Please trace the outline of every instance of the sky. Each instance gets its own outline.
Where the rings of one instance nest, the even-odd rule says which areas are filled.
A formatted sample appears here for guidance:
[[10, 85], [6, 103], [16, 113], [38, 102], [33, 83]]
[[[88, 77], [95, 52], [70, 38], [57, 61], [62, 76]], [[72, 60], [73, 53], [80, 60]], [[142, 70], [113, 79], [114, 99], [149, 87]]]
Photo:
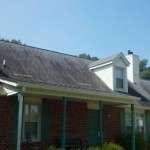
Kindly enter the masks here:
[[123, 51], [126, 55], [127, 50], [132, 50], [142, 58], [146, 58], [150, 60], [150, 0], [0, 0], [0, 37], [8, 39], [16, 39], [20, 40], [24, 43], [37, 47], [48, 49], [70, 54], [77, 55], [81, 53], [86, 53], [100, 58]]

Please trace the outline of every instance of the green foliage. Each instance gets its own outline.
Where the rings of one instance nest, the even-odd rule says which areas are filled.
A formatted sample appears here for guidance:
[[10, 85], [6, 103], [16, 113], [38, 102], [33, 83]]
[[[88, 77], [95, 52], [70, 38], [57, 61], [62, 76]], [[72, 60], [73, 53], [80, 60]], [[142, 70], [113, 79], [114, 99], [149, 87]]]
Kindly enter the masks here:
[[[107, 143], [109, 144], [104, 144], [102, 148], [98, 146], [94, 147], [90, 147], [86, 149], [88, 150], [124, 150], [124, 148], [119, 145], [112, 143]], [[51, 146], [46, 150], [62, 150], [59, 148], [54, 147], [56, 146]], [[77, 149], [75, 150], [79, 150], [81, 149]]]
[[[127, 135], [122, 135], [118, 142], [121, 143], [119, 144], [125, 148], [125, 150], [132, 150], [131, 146], [132, 148], [131, 141], [131, 135], [129, 134], [125, 134]], [[136, 150], [144, 150], [146, 145], [145, 146], [145, 141], [143, 136], [139, 134], [136, 134], [135, 142], [136, 148]]]
[[142, 72], [141, 73], [141, 78], [148, 80], [150, 80], [150, 69], [147, 69]]
[[104, 144], [104, 147], [103, 145], [102, 150], [124, 150], [124, 148], [119, 145], [112, 143], [108, 143], [110, 144]]
[[148, 60], [146, 59], [144, 59], [140, 61], [139, 70], [140, 70], [140, 74], [141, 78], [148, 80], [150, 80], [150, 67], [148, 67]]
[[82, 58], [94, 61], [98, 60], [98, 58], [96, 57], [92, 57], [88, 54], [84, 53], [81, 54], [80, 53], [78, 57], [81, 58]]
[[1, 41], [10, 42], [11, 43], [23, 45], [27, 45], [23, 43], [22, 44], [21, 40], [11, 39], [12, 40], [1, 38], [0, 39]]
[[47, 150], [56, 150], [58, 149], [54, 146], [49, 146]]
[[112, 143], [107, 143], [109, 144], [104, 144], [102, 148], [98, 147], [89, 147], [88, 150], [124, 150], [124, 148], [119, 145]]
[[139, 66], [140, 72], [142, 72], [147, 69], [148, 61], [147, 59], [144, 59], [140, 61], [140, 65]]
[[101, 148], [97, 146], [95, 147], [90, 147], [86, 150], [101, 150]]
[[47, 150], [63, 150], [60, 148], [58, 148], [54, 146], [49, 146]]

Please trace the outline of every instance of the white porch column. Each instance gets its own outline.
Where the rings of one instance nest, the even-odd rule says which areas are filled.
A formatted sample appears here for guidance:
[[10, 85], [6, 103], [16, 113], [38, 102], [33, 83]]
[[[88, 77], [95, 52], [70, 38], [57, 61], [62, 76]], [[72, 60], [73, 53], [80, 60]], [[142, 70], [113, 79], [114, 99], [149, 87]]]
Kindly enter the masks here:
[[23, 109], [23, 95], [19, 93], [18, 94], [18, 117], [17, 132], [17, 150], [20, 150], [21, 148], [21, 143], [22, 129], [22, 123]]

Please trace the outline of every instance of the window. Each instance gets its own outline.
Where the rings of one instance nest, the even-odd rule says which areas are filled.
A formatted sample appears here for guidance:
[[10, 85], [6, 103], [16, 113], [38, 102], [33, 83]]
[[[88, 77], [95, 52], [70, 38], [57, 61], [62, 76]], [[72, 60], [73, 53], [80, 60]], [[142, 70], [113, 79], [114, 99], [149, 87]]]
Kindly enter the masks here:
[[119, 89], [123, 89], [124, 87], [124, 68], [118, 67], [116, 69], [116, 88]]
[[[135, 122], [136, 132], [143, 134], [144, 134], [144, 119], [145, 115], [144, 117], [144, 111], [137, 110], [135, 113]], [[129, 130], [130, 132], [131, 126], [131, 110], [130, 109], [126, 109], [125, 112], [125, 126], [128, 132]]]
[[23, 134], [25, 142], [26, 141], [36, 141], [40, 140], [40, 122], [41, 116], [40, 109], [40, 105], [34, 104], [25, 104], [24, 109], [24, 130]]
[[136, 121], [135, 119], [136, 123], [136, 127], [138, 132], [142, 134], [144, 134], [144, 112], [140, 111], [136, 113]]

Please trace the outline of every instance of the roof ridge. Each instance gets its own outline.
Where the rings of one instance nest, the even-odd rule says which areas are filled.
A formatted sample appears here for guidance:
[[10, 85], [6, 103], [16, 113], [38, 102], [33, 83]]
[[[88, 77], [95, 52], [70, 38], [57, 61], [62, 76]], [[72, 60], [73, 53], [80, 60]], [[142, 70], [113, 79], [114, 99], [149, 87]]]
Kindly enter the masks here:
[[[102, 63], [105, 63], [106, 60], [106, 62], [110, 61], [116, 57], [117, 57], [122, 54], [122, 52], [118, 52], [118, 53], [107, 56], [100, 59], [91, 63], [89, 66], [89, 67], [93, 67], [97, 65], [102, 62]], [[104, 61], [105, 62], [103, 62], [103, 61]]]
[[64, 55], [73, 57], [84, 60], [88, 61], [92, 61], [91, 62], [93, 61], [83, 58], [81, 58], [75, 55], [65, 53], [56, 51], [55, 50], [51, 50], [44, 48], [42, 48], [34, 46], [23, 44], [18, 43], [14, 43], [10, 41], [4, 40], [0, 40], [1, 41], [3, 42], [12, 44], [21, 46], [26, 47], [33, 48], [35, 50], [45, 51], [54, 53]]

